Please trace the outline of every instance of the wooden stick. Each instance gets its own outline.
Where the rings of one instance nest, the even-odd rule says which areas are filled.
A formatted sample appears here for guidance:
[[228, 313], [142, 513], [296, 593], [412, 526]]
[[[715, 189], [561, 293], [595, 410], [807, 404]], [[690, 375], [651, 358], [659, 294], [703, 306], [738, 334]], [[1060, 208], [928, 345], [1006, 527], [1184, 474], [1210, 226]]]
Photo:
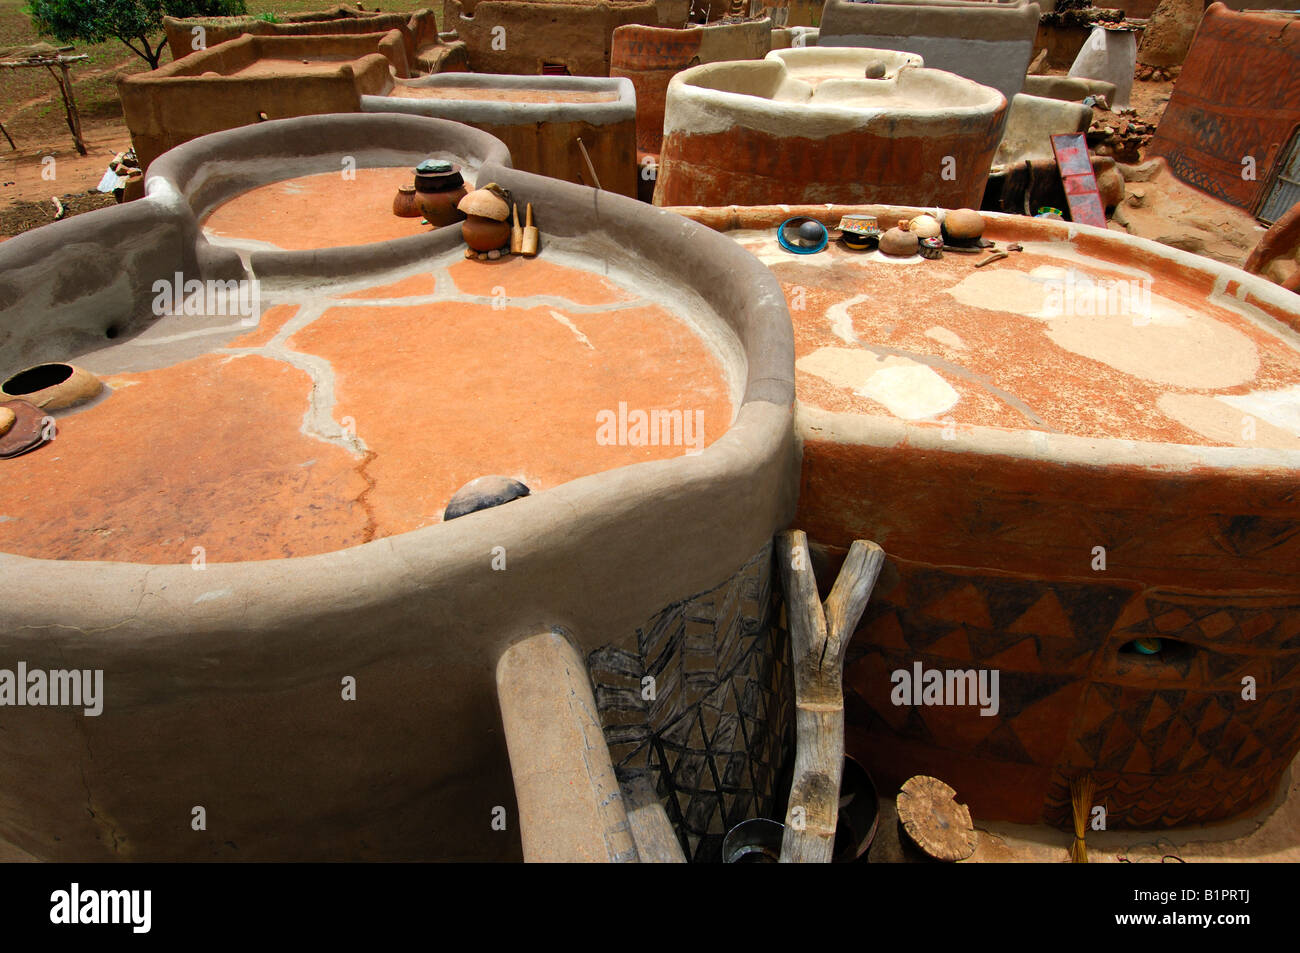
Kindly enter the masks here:
[[580, 149], [586, 164], [588, 171], [592, 178], [596, 189], [603, 190], [587, 150], [581, 138], [577, 138], [577, 143]]
[[511, 254], [519, 254], [522, 252], [523, 240], [523, 230], [520, 224], [517, 205], [516, 203], [512, 203], [513, 217], [513, 223], [511, 231], [510, 244], [510, 250]]
[[11, 137], [3, 125], [3, 123], [0, 123], [0, 131], [9, 143], [12, 149], [16, 151], [16, 146]]
[[526, 204], [526, 223], [523, 230], [521, 250], [524, 257], [534, 257], [538, 254], [539, 231], [533, 224], [533, 212], [531, 203]]
[[884, 552], [876, 543], [855, 540], [825, 606], [820, 601], [811, 565], [806, 534], [796, 530], [779, 534], [777, 542], [794, 666], [796, 705], [796, 758], [781, 854], [781, 862], [824, 863], [832, 860], [844, 755], [844, 722], [842, 672], [846, 650], [883, 566]]
[[975, 267], [979, 268], [1005, 258], [1010, 257], [1006, 251], [997, 251], [989, 253], [986, 257], [975, 263]]
[[61, 57], [59, 64], [63, 76], [70, 121], [77, 151], [83, 156], [88, 154], [82, 134], [80, 118], [68, 65], [65, 59]]

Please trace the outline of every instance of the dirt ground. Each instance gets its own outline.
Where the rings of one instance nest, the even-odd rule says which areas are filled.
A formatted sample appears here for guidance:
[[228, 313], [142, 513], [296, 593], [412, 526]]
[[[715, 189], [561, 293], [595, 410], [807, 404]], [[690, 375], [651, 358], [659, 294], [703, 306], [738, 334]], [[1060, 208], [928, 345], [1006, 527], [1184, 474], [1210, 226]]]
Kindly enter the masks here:
[[[1277, 796], [1269, 807], [1253, 816], [1221, 824], [1152, 831], [1089, 831], [1086, 840], [1089, 863], [1300, 862], [1300, 759], [1296, 759], [1284, 778]], [[1072, 834], [1049, 827], [1006, 824], [972, 817], [976, 835], [975, 852], [965, 863], [1068, 863]], [[878, 830], [867, 857], [870, 863], [918, 862], [916, 852], [902, 848], [894, 799], [898, 792], [881, 792]]]

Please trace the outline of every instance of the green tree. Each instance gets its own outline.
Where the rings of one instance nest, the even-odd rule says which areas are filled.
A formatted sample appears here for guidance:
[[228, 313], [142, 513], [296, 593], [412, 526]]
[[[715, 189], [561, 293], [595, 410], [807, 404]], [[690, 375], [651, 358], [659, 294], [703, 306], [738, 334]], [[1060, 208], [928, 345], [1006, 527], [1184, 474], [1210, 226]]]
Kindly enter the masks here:
[[163, 29], [162, 22], [164, 15], [182, 17], [239, 15], [247, 13], [244, 0], [32, 0], [27, 11], [37, 32], [63, 43], [81, 42], [100, 43], [113, 39], [119, 40], [156, 70], [166, 41], [165, 37], [154, 45], [151, 39]]

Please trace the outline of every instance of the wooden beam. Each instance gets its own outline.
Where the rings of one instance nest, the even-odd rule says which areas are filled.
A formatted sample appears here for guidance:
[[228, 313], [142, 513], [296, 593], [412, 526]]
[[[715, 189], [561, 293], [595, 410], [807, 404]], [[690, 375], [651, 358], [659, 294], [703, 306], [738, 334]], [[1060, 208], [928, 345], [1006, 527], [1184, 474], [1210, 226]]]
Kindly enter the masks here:
[[847, 646], [866, 606], [883, 564], [884, 552], [876, 543], [855, 540], [824, 606], [819, 599], [806, 534], [797, 530], [779, 534], [777, 544], [793, 658], [796, 704], [796, 758], [781, 854], [781, 862], [826, 863], [832, 859], [837, 821], [844, 752], [844, 723], [842, 673]]

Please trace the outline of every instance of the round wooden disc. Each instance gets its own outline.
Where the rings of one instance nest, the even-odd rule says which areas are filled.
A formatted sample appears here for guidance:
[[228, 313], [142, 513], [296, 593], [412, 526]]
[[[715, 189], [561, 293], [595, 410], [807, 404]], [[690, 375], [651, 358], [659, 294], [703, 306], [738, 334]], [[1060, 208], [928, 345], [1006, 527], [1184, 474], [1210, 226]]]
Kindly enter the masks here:
[[975, 840], [972, 820], [967, 806], [956, 802], [954, 790], [941, 780], [928, 776], [914, 776], [903, 785], [896, 801], [899, 819], [906, 833], [918, 847], [929, 856], [942, 861], [958, 861], [966, 859], [974, 852]]

